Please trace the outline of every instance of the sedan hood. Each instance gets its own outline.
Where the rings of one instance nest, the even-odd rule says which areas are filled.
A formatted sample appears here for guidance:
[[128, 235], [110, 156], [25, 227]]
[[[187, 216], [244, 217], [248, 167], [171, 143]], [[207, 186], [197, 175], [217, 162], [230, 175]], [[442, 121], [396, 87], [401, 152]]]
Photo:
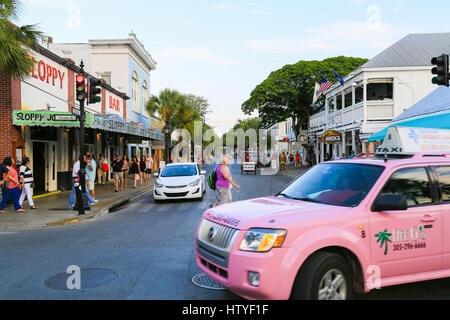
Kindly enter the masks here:
[[333, 206], [329, 205], [286, 199], [273, 196], [260, 198], [231, 203], [207, 210], [204, 214], [203, 217], [209, 220], [235, 228], [245, 230], [254, 227], [281, 227], [287, 225], [292, 221], [306, 220], [339, 213], [351, 210], [351, 208]]
[[178, 176], [174, 177], [158, 177], [157, 182], [162, 184], [165, 186], [178, 186], [187, 185], [194, 182], [199, 179], [199, 176]]

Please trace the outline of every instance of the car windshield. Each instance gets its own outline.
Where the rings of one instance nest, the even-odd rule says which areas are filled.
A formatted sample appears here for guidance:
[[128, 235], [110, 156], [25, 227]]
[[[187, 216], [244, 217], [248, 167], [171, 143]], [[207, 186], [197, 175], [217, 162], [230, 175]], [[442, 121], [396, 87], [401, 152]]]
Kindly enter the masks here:
[[197, 169], [195, 165], [177, 165], [175, 166], [168, 166], [164, 168], [162, 172], [161, 177], [167, 177], [186, 176], [193, 176], [197, 175]]
[[338, 206], [353, 207], [357, 207], [366, 196], [380, 176], [384, 169], [383, 166], [343, 163], [329, 163], [317, 165], [306, 172], [295, 181], [278, 194], [279, 197], [283, 197], [291, 199], [319, 203]]

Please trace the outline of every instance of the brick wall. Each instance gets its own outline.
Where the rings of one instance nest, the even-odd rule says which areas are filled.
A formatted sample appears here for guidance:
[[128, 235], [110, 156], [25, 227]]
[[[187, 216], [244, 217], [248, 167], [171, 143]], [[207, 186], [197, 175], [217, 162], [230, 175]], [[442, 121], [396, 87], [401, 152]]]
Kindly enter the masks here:
[[0, 130], [1, 134], [0, 145], [0, 162], [6, 157], [15, 157], [14, 145], [20, 138], [19, 130], [13, 126], [12, 115], [12, 110], [21, 110], [21, 81], [7, 77], [0, 73]]

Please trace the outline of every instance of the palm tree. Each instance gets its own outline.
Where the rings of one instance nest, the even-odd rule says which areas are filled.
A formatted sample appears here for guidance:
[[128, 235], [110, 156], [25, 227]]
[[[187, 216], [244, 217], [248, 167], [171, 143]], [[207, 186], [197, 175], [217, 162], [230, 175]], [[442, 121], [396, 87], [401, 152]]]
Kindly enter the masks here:
[[42, 34], [39, 30], [36, 29], [36, 25], [25, 25], [18, 28], [12, 21], [18, 20], [19, 14], [22, 8], [21, 2], [17, 0], [0, 0], [0, 72], [7, 76], [22, 79], [28, 77], [33, 67], [34, 61], [28, 54], [27, 48], [32, 48], [37, 45]]
[[184, 96], [176, 90], [168, 89], [163, 89], [158, 96], [152, 95], [146, 106], [147, 111], [151, 114], [158, 113], [167, 125], [168, 124], [173, 127], [177, 127], [179, 121], [178, 117], [181, 109], [182, 109], [185, 102]]
[[390, 238], [390, 236], [392, 236], [393, 235], [386, 230], [383, 232], [381, 232], [375, 235], [375, 237], [379, 238], [377, 240], [380, 244], [380, 248], [382, 248], [384, 244], [385, 246], [385, 250], [384, 255], [387, 255], [388, 251], [388, 242], [392, 242]]

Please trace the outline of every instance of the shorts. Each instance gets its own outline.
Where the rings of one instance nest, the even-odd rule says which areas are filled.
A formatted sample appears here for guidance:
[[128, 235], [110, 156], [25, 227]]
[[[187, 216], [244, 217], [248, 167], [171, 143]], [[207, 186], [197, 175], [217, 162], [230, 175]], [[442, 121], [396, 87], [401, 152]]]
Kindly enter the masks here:
[[86, 187], [88, 190], [89, 191], [94, 191], [95, 187], [95, 181], [87, 180], [86, 181]]
[[233, 202], [232, 201], [232, 198], [231, 189], [227, 188], [216, 187], [219, 195], [218, 199], [219, 201], [219, 205], [220, 205]]
[[146, 169], [146, 173], [149, 174], [153, 173], [152, 172], [152, 170], [150, 169]]
[[123, 180], [123, 172], [113, 172], [114, 181], [115, 180]]

